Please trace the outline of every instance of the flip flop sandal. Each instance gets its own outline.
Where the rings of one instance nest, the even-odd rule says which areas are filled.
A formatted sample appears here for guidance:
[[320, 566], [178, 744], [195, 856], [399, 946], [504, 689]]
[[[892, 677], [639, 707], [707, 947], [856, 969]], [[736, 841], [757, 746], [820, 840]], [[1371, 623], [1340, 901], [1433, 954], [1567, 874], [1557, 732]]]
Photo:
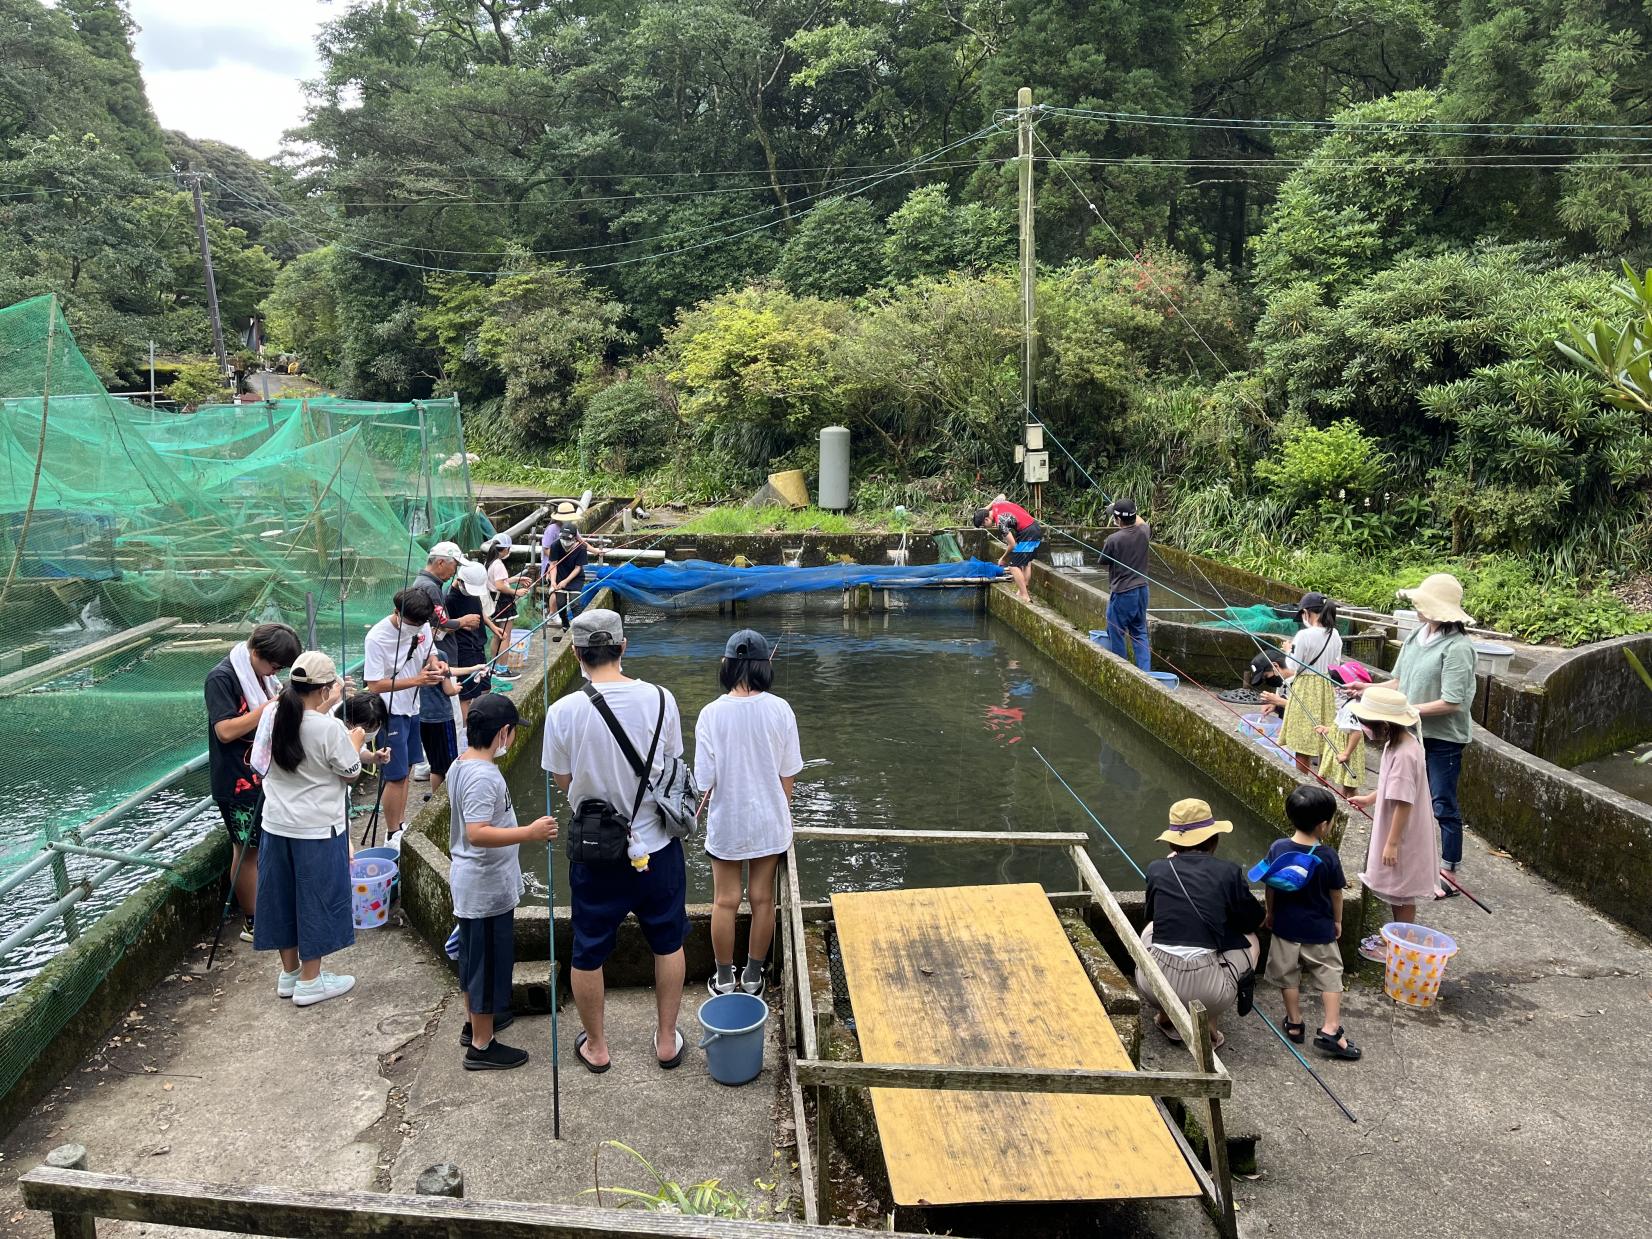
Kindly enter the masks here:
[[1155, 1016], [1153, 1022], [1162, 1034], [1173, 1044], [1182, 1044], [1183, 1038], [1173, 1025], [1163, 1019], [1159, 1016]]
[[576, 1036], [575, 1049], [576, 1057], [587, 1070], [594, 1074], [602, 1074], [608, 1072], [612, 1066], [611, 1062], [600, 1065], [593, 1064], [582, 1052], [582, 1047], [589, 1041], [588, 1034], [582, 1031]]
[[1448, 882], [1442, 882], [1440, 891], [1435, 893], [1435, 900], [1441, 900], [1457, 897], [1462, 893]]
[[1363, 1055], [1359, 1047], [1346, 1037], [1344, 1030], [1340, 1025], [1334, 1035], [1319, 1031], [1314, 1038], [1314, 1047], [1328, 1056], [1351, 1061], [1358, 1061]]
[[[672, 1070], [681, 1065], [686, 1047], [685, 1041], [680, 1031], [674, 1029], [675, 1043], [675, 1055], [669, 1059], [657, 1060], [661, 1070]], [[656, 1042], [656, 1056], [657, 1054], [657, 1040]]]
[[1288, 1039], [1295, 1044], [1300, 1045], [1305, 1043], [1305, 1022], [1293, 1022], [1285, 1019], [1283, 1026]]

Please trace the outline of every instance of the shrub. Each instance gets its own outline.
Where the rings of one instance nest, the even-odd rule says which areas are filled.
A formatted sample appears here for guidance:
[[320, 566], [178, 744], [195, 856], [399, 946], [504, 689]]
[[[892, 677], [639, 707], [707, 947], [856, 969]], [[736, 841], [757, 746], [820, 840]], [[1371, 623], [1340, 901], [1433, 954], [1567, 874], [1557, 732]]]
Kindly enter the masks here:
[[1295, 508], [1314, 507], [1329, 499], [1344, 502], [1368, 498], [1379, 491], [1387, 475], [1387, 460], [1376, 440], [1367, 434], [1352, 419], [1343, 419], [1321, 429], [1297, 420], [1282, 427], [1274, 457], [1258, 462], [1255, 473], [1279, 499]]
[[229, 400], [229, 393], [216, 361], [187, 362], [178, 369], [176, 379], [165, 388], [165, 395], [187, 409], [207, 403]]
[[667, 395], [649, 377], [633, 376], [607, 386], [590, 398], [580, 424], [579, 444], [582, 466], [620, 475], [648, 469], [660, 463], [668, 453], [676, 418], [663, 397]]

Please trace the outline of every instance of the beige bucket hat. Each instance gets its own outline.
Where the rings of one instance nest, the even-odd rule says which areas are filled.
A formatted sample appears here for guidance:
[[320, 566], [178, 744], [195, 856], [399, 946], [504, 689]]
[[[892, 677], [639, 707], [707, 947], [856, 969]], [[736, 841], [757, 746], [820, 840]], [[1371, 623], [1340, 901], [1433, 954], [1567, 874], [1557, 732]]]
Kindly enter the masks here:
[[1233, 826], [1232, 821], [1216, 819], [1209, 804], [1203, 800], [1188, 798], [1177, 802], [1170, 808], [1168, 829], [1158, 836], [1158, 840], [1179, 847], [1195, 847], [1217, 834], [1231, 833]]
[[1374, 685], [1366, 688], [1360, 696], [1352, 700], [1351, 712], [1361, 720], [1386, 722], [1408, 727], [1416, 725], [1420, 719], [1418, 712], [1409, 702], [1403, 691], [1393, 687]]
[[1431, 622], [1473, 624], [1473, 618], [1462, 609], [1463, 587], [1456, 577], [1447, 573], [1437, 573], [1425, 578], [1420, 585], [1409, 590], [1400, 591], [1401, 595], [1409, 599], [1420, 617]]

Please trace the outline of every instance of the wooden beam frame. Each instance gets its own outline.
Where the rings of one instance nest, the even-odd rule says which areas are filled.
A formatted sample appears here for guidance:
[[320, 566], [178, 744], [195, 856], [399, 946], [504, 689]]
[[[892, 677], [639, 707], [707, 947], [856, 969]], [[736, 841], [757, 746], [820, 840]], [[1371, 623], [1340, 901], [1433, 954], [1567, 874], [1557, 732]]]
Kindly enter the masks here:
[[56, 1229], [58, 1234], [94, 1236], [96, 1218], [293, 1239], [343, 1239], [347, 1237], [394, 1235], [401, 1239], [819, 1239], [819, 1228], [789, 1223], [738, 1221], [589, 1207], [365, 1192], [328, 1192], [260, 1186], [245, 1187], [199, 1182], [154, 1180], [40, 1166], [18, 1179], [25, 1205], [79, 1230]]
[[795, 839], [823, 842], [881, 842], [898, 844], [973, 845], [988, 844], [1066, 847], [1082, 846], [1088, 839], [1082, 832], [999, 832], [936, 830], [905, 830], [808, 827], [795, 827], [793, 833]]
[[180, 617], [162, 617], [125, 630], [0, 678], [0, 699], [13, 696], [87, 665], [146, 643], [160, 634], [182, 622]]
[[1213, 1073], [1198, 1073], [1010, 1067], [968, 1067], [945, 1065], [895, 1064], [801, 1060], [796, 1065], [795, 1074], [801, 1084], [838, 1088], [846, 1087], [994, 1092], [1054, 1093], [1117, 1096], [1172, 1097], [1194, 1099], [1231, 1097], [1232, 1080]]

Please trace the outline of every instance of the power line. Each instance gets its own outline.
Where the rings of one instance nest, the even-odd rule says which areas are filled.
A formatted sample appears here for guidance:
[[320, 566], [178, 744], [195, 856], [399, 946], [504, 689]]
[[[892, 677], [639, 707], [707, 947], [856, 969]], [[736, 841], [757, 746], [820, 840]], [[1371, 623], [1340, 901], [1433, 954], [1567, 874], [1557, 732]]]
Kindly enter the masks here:
[[[1494, 138], [1498, 137], [1536, 140], [1652, 143], [1652, 125], [1589, 125], [1560, 122], [1454, 122], [1208, 117], [1144, 114], [1039, 105], [1040, 113], [1140, 127], [1229, 130], [1271, 130], [1322, 133], [1357, 131], [1416, 133], [1420, 135]], [[1574, 130], [1578, 132], [1543, 132], [1547, 130]], [[1599, 130], [1628, 132], [1594, 132]]]
[[[888, 181], [915, 171], [943, 155], [998, 131], [1000, 126], [993, 124], [934, 152], [893, 167], [885, 175], [851, 190], [826, 198], [792, 218], [801, 218], [832, 202], [862, 193]], [[498, 270], [450, 268], [406, 261], [354, 247], [336, 238], [329, 238], [294, 224], [294, 229], [323, 244], [330, 244], [359, 257], [405, 268], [433, 273], [493, 277], [503, 274]], [[597, 264], [578, 263], [577, 268], [584, 271], [604, 270], [670, 257], [737, 240], [771, 229], [783, 221], [776, 219], [738, 232], [670, 250]], [[233, 187], [226, 184], [222, 187], [234, 197], [252, 209], [278, 219], [283, 218], [236, 192]]]

